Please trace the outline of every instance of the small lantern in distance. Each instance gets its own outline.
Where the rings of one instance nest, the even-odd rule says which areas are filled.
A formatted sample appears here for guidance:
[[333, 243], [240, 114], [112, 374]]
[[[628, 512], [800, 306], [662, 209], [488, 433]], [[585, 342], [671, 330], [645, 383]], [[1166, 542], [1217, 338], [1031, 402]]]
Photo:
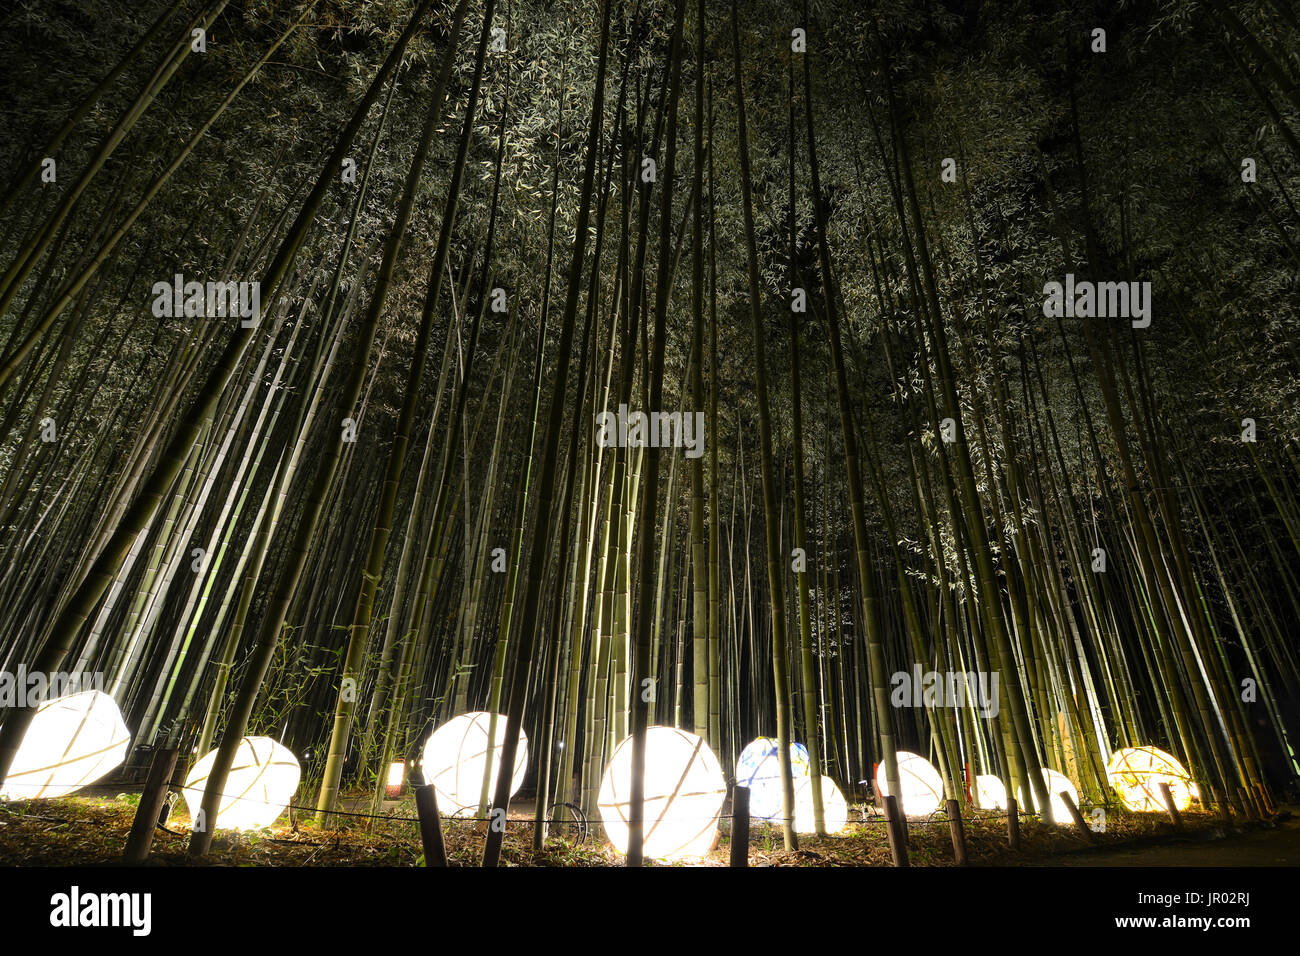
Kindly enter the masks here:
[[401, 793], [405, 776], [405, 760], [396, 760], [391, 763], [388, 768], [385, 794], [387, 799], [398, 799]]
[[974, 794], [977, 807], [982, 810], [996, 810], [1003, 811], [1008, 808], [1007, 796], [1005, 786], [1000, 778], [991, 774], [978, 774], [976, 778]]
[[[1066, 804], [1060, 795], [1063, 791], [1068, 793], [1077, 808], [1080, 804], [1078, 791], [1070, 780], [1060, 772], [1045, 767], [1040, 769], [1048, 792], [1053, 819], [1058, 822], [1068, 821], [1071, 815]], [[1022, 786], [1018, 792], [1019, 804], [1022, 812], [1028, 811], [1036, 813], [1040, 812], [1035, 801], [1031, 786], [1030, 792], [1026, 794]]]

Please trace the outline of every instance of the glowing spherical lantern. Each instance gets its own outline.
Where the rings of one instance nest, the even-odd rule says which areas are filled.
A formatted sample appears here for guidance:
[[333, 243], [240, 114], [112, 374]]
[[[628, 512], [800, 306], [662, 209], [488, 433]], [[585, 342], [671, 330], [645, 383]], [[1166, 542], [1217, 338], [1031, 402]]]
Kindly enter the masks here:
[[[272, 738], [260, 736], [242, 738], [236, 751], [225, 784], [213, 829], [255, 830], [270, 827], [281, 814], [296, 792], [301, 774], [299, 763], [293, 753]], [[198, 819], [208, 779], [219, 751], [213, 750], [200, 759], [188, 774], [183, 792], [192, 820]]]
[[[726, 796], [726, 785], [720, 764], [704, 740], [693, 734], [673, 727], [652, 727], [647, 730], [645, 760], [643, 853], [648, 858], [672, 859], [706, 854], [713, 843], [720, 811]], [[604, 773], [598, 796], [598, 810], [609, 840], [620, 854], [628, 850], [633, 738], [628, 736], [617, 746]]]
[[[942, 779], [932, 764], [920, 755], [905, 751], [897, 751], [898, 771], [902, 790], [901, 801], [904, 814], [910, 817], [931, 815], [944, 802], [944, 789]], [[881, 761], [876, 770], [876, 791], [883, 796], [891, 795], [887, 778], [885, 764]]]
[[1195, 794], [1194, 785], [1182, 764], [1171, 755], [1155, 747], [1144, 746], [1115, 750], [1107, 767], [1108, 780], [1127, 809], [1137, 812], [1163, 812], [1166, 807], [1159, 784], [1164, 783], [1168, 785], [1176, 807], [1180, 811], [1188, 809]]
[[[824, 824], [827, 833], [836, 833], [844, 830], [848, 823], [848, 805], [841, 791], [829, 777], [821, 776], [821, 784]], [[811, 833], [815, 832], [815, 810], [813, 801], [812, 776], [806, 776], [796, 781], [795, 798], [795, 817], [794, 824], [796, 832]]]
[[[440, 814], [451, 816], [472, 815], [477, 812], [481, 798], [484, 774], [489, 758], [492, 764], [488, 785], [488, 802], [492, 800], [497, 785], [507, 720], [506, 716], [498, 714], [489, 747], [489, 732], [493, 715], [486, 712], [469, 712], [455, 717], [434, 731], [424, 747], [422, 761], [423, 778], [435, 787]], [[514, 795], [522, 784], [528, 761], [527, 738], [521, 727], [519, 731], [509, 794]]]
[[[748, 787], [750, 791], [750, 815], [752, 819], [769, 820], [779, 818], [782, 812], [782, 799], [778, 740], [760, 736], [742, 750], [736, 766], [736, 781], [738, 785]], [[808, 778], [810, 774], [810, 758], [806, 747], [800, 743], [791, 743], [790, 748], [791, 771], [796, 790], [801, 778]]]
[[[1067, 822], [1072, 819], [1069, 809], [1060, 795], [1063, 791], [1068, 793], [1076, 808], [1080, 807], [1078, 793], [1071, 781], [1063, 773], [1047, 768], [1040, 768], [1045, 784], [1050, 795], [1050, 804], [1053, 817], [1056, 822]], [[1032, 798], [1032, 784], [1030, 790], [1030, 798], [1026, 798], [1023, 786], [1020, 791], [1018, 803], [1020, 808], [1025, 809], [1033, 808], [1033, 812], [1038, 812], [1036, 803]]]
[[1007, 810], [1007, 800], [1006, 789], [1001, 779], [994, 775], [988, 774], [978, 774], [975, 781], [975, 797], [977, 806], [981, 809], [988, 810]]
[[38, 706], [16, 754], [0, 795], [8, 799], [54, 798], [73, 792], [104, 776], [124, 761], [130, 744], [130, 733], [113, 698], [100, 691], [92, 690], [45, 701]]

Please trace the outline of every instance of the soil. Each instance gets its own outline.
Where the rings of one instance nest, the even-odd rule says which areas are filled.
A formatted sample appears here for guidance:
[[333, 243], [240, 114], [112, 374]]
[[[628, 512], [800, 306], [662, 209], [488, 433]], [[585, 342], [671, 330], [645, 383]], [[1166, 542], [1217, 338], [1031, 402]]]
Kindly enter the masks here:
[[[1021, 818], [1021, 850], [1007, 848], [1005, 816], [976, 814], [965, 820], [969, 864], [976, 866], [1292, 866], [1300, 864], [1300, 821], [1285, 810], [1268, 823], [1240, 823], [1225, 829], [1210, 814], [1189, 812], [1178, 832], [1162, 816], [1109, 811], [1105, 833], [1084, 833], [1072, 826], [1047, 827], [1032, 817]], [[270, 866], [416, 866], [424, 864], [414, 804], [409, 798], [386, 803], [381, 817], [352, 816], [336, 829], [319, 829], [305, 808], [284, 813], [273, 828], [254, 833], [218, 833], [211, 853], [199, 865]], [[118, 861], [134, 816], [138, 795], [125, 794], [0, 804], [0, 866], [111, 865]], [[883, 819], [871, 809], [857, 808], [845, 833], [824, 837], [801, 835], [799, 851], [785, 851], [779, 828], [757, 824], [750, 829], [750, 866], [890, 866], [892, 861]], [[614, 866], [622, 861], [593, 821], [584, 840], [572, 827], [554, 827], [541, 852], [532, 849], [531, 807], [519, 802], [511, 810], [501, 863], [508, 866]], [[955, 864], [948, 823], [941, 813], [929, 820], [909, 820], [909, 858], [912, 866], [951, 866]], [[188, 818], [180, 800], [166, 826], [156, 831], [149, 865], [195, 865], [187, 856]], [[482, 821], [447, 819], [442, 822], [450, 865], [478, 866], [485, 825]], [[730, 826], [724, 818], [718, 841], [707, 857], [674, 865], [728, 866]]]
[[1134, 866], [1155, 867], [1300, 866], [1300, 821], [1293, 818], [1278, 823], [1275, 829], [1266, 829], [1226, 835], [1213, 841], [1182, 841], [1165, 845], [1121, 848], [1072, 854], [1053, 861], [1053, 865], [1088, 867]]

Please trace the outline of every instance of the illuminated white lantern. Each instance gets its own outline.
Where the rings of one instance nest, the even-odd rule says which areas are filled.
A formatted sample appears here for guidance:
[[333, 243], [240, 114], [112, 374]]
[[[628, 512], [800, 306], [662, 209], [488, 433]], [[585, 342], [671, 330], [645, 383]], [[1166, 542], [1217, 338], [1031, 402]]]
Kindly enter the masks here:
[[1166, 807], [1159, 784], [1168, 784], [1176, 808], [1181, 811], [1188, 809], [1196, 792], [1195, 786], [1186, 770], [1176, 758], [1164, 751], [1150, 746], [1115, 750], [1107, 767], [1107, 775], [1110, 783], [1127, 809], [1137, 812], [1163, 812]]
[[[1079, 808], [1079, 795], [1073, 784], [1063, 773], [1047, 768], [1040, 768], [1045, 784], [1050, 795], [1050, 804], [1053, 817], [1056, 822], [1067, 822], [1072, 819], [1069, 809], [1060, 795], [1062, 791], [1068, 793], [1076, 808]], [[1033, 812], [1037, 812], [1037, 804], [1031, 799], [1026, 799], [1023, 786], [1020, 791], [1018, 803], [1021, 808], [1033, 808]], [[1030, 786], [1030, 796], [1032, 799], [1032, 786]]]
[[974, 794], [977, 807], [984, 810], [1007, 810], [1007, 802], [1006, 789], [1001, 779], [993, 774], [978, 774], [975, 780]]
[[104, 776], [124, 761], [130, 744], [130, 734], [112, 697], [100, 691], [92, 690], [43, 702], [37, 708], [16, 754], [0, 795], [8, 799], [54, 798], [73, 792]]
[[[736, 765], [736, 784], [750, 789], [750, 817], [757, 820], [770, 820], [780, 818], [782, 811], [782, 799], [778, 740], [761, 736], [748, 744], [742, 751]], [[806, 747], [800, 743], [791, 743], [790, 748], [791, 771], [796, 790], [801, 779], [810, 777], [810, 758]]]
[[[281, 814], [296, 792], [301, 774], [299, 763], [293, 753], [272, 738], [260, 736], [242, 738], [236, 751], [226, 780], [213, 829], [254, 830], [270, 827]], [[189, 772], [182, 792], [193, 822], [198, 819], [208, 779], [217, 756], [217, 750], [213, 750], [200, 759]]]
[[[829, 777], [821, 776], [821, 788], [825, 828], [827, 833], [836, 833], [844, 830], [848, 823], [848, 805], [841, 791]], [[815, 813], [812, 788], [812, 776], [807, 776], [797, 780], [795, 793], [796, 807], [794, 825], [797, 832], [808, 833], [815, 832]]]
[[[903, 812], [908, 817], [928, 816], [937, 810], [944, 800], [944, 789], [942, 779], [935, 767], [918, 754], [905, 751], [897, 751], [898, 770], [902, 792], [901, 800]], [[885, 797], [891, 795], [887, 778], [885, 765], [883, 761], [876, 768], [876, 791]]]
[[[647, 730], [645, 760], [643, 853], [648, 858], [673, 859], [707, 854], [713, 842], [720, 812], [726, 795], [726, 784], [719, 762], [703, 739], [686, 731], [669, 727], [652, 727]], [[598, 796], [598, 810], [608, 838], [619, 853], [626, 854], [628, 848], [631, 784], [633, 757], [633, 737], [627, 737], [617, 746], [604, 773]]]
[[[507, 720], [506, 715], [498, 715], [489, 746], [489, 732], [493, 715], [486, 712], [470, 712], [456, 716], [436, 730], [425, 744], [422, 759], [422, 769], [425, 781], [435, 787], [439, 813], [449, 816], [473, 815], [478, 811], [490, 751], [491, 770], [488, 785], [488, 803], [492, 801], [497, 783]], [[523, 782], [528, 761], [527, 738], [521, 727], [518, 737], [510, 788], [513, 797]]]

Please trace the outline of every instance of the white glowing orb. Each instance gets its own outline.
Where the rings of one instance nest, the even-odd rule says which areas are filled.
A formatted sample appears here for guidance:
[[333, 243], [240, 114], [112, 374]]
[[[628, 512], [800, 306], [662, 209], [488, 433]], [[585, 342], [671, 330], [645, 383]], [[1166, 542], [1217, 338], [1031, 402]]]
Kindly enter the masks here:
[[[944, 789], [941, 776], [932, 764], [920, 755], [905, 751], [897, 751], [898, 771], [902, 790], [901, 801], [904, 815], [911, 817], [928, 816], [937, 810], [944, 800]], [[891, 796], [883, 760], [876, 770], [876, 789], [883, 796]]]
[[[469, 712], [455, 717], [437, 729], [430, 737], [423, 750], [422, 769], [425, 781], [435, 787], [439, 813], [448, 816], [475, 815], [480, 804], [485, 770], [490, 759], [491, 767], [487, 791], [489, 805], [495, 795], [506, 731], [507, 716], [498, 714], [489, 747], [489, 732], [493, 715], [486, 712]], [[528, 763], [528, 743], [522, 727], [519, 731], [509, 793], [514, 795], [522, 784]]]
[[1161, 783], [1168, 784], [1176, 808], [1181, 811], [1188, 809], [1196, 792], [1195, 786], [1185, 768], [1175, 757], [1155, 747], [1144, 746], [1115, 750], [1107, 767], [1108, 780], [1127, 809], [1136, 812], [1164, 812], [1166, 807], [1160, 787]]
[[[783, 812], [778, 740], [761, 736], [743, 748], [736, 765], [736, 784], [750, 789], [750, 815], [752, 819], [767, 820], [779, 818]], [[794, 784], [797, 789], [801, 778], [808, 778], [810, 774], [810, 757], [807, 749], [802, 743], [790, 743], [791, 770]]]
[[[1079, 808], [1079, 798], [1077, 790], [1069, 779], [1059, 772], [1048, 768], [1040, 768], [1045, 784], [1050, 795], [1050, 805], [1054, 820], [1059, 823], [1072, 821], [1072, 817], [1068, 807], [1060, 795], [1063, 791], [1068, 793], [1076, 808]], [[1023, 786], [1020, 791], [1018, 803], [1021, 809], [1032, 808], [1032, 812], [1038, 812], [1037, 804], [1031, 799], [1026, 799]], [[1032, 798], [1032, 784], [1029, 791]]]
[[988, 774], [978, 774], [975, 781], [975, 798], [978, 808], [986, 810], [1007, 810], [1007, 800], [1006, 789], [1001, 779], [994, 775]]
[[[686, 731], [669, 727], [652, 727], [647, 730], [645, 760], [643, 853], [647, 858], [666, 859], [701, 856], [709, 851], [715, 836], [719, 814], [726, 796], [726, 784], [719, 762], [703, 739]], [[633, 738], [628, 736], [617, 746], [604, 773], [598, 796], [598, 811], [610, 842], [621, 855], [628, 850]]]
[[[844, 831], [848, 824], [848, 805], [841, 791], [829, 777], [821, 776], [821, 788], [825, 829], [828, 834]], [[815, 812], [813, 800], [812, 777], [801, 777], [796, 783], [795, 799], [796, 803], [794, 826], [797, 832], [808, 833], [815, 832]]]
[[[272, 738], [262, 736], [242, 737], [226, 780], [213, 829], [254, 830], [270, 827], [281, 814], [296, 792], [301, 774], [299, 763], [293, 753]], [[213, 750], [200, 759], [189, 772], [182, 792], [193, 822], [198, 820], [208, 779], [219, 751]]]
[[129, 747], [130, 733], [113, 698], [103, 692], [92, 690], [43, 702], [37, 708], [16, 754], [0, 795], [7, 799], [55, 798], [73, 792], [104, 776], [124, 761]]

